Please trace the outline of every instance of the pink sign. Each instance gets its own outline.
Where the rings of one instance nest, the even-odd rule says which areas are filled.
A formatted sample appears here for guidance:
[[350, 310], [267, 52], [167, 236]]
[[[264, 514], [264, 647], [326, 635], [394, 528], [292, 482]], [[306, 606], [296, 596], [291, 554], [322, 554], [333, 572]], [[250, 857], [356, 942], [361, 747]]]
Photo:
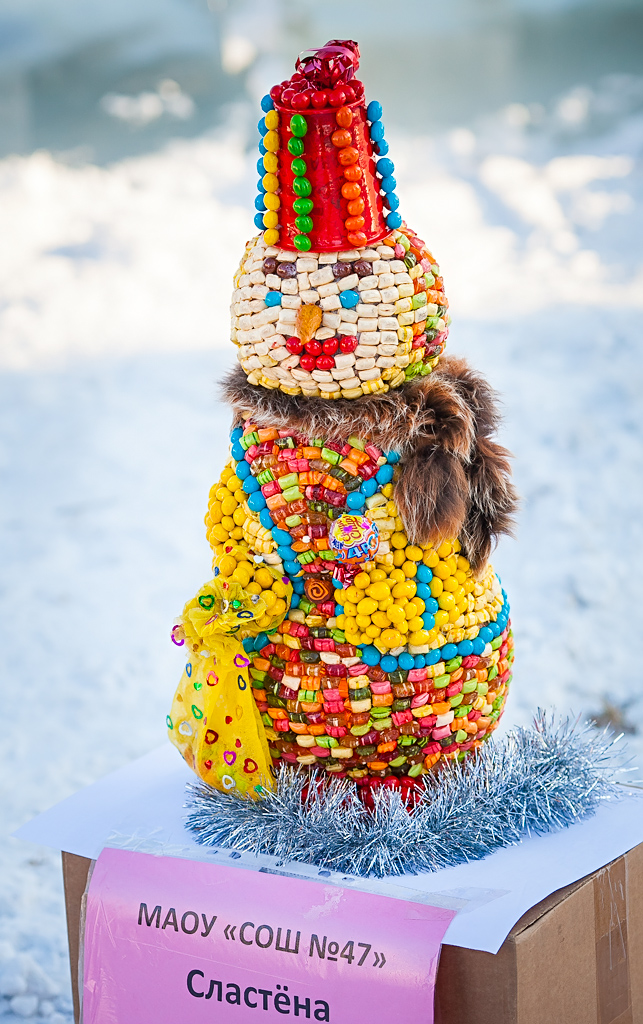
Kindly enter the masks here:
[[433, 1022], [434, 987], [441, 941], [455, 912], [310, 881], [213, 864], [105, 848], [96, 863], [88, 893], [85, 934], [83, 1024], [181, 1024], [220, 1021], [229, 1024], [265, 1024], [291, 1019], [359, 1024], [367, 1020]]

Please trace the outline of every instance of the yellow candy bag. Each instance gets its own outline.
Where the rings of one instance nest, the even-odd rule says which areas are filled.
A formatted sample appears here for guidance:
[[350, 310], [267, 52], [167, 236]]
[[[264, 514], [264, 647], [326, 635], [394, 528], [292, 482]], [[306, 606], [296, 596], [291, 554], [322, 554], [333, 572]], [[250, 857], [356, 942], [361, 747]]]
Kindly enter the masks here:
[[[231, 791], [257, 798], [263, 789], [271, 789], [273, 784], [272, 765], [261, 717], [252, 694], [249, 670], [250, 661], [241, 643], [244, 638], [257, 635], [260, 631], [256, 624], [267, 613], [266, 604], [259, 595], [247, 593], [240, 584], [219, 577], [207, 583], [185, 607], [180, 622], [172, 631], [175, 644], [186, 646], [187, 662], [167, 720], [169, 737], [192, 769], [208, 784], [221, 791]], [[284, 618], [285, 612], [272, 619], [268, 630], [274, 630]], [[289, 585], [286, 601], [287, 612], [293, 590]], [[275, 579], [283, 577], [273, 571]]]

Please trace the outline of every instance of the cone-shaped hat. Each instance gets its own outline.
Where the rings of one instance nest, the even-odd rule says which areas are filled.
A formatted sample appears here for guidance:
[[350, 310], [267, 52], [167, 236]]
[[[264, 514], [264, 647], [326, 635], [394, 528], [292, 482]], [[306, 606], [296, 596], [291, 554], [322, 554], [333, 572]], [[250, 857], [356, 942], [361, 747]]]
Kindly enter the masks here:
[[333, 40], [320, 49], [299, 55], [292, 79], [275, 86], [262, 101], [264, 115], [259, 123], [260, 149], [256, 224], [262, 234], [249, 242], [235, 281], [232, 309], [232, 339], [239, 347], [239, 360], [251, 383], [290, 394], [351, 399], [395, 387], [414, 377], [432, 372], [448, 335], [447, 304], [438, 265], [423, 241], [406, 225], [398, 211], [394, 165], [388, 154], [380, 102], [366, 102], [363, 85], [355, 76], [359, 63], [359, 46], [351, 40]]

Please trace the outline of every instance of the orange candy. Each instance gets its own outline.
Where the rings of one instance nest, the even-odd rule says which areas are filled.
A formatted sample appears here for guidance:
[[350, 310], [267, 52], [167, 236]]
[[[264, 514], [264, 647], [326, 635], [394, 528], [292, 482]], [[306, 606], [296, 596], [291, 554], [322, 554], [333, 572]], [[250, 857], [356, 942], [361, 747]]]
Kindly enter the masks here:
[[342, 149], [350, 145], [352, 141], [351, 133], [345, 129], [337, 129], [331, 136], [331, 142], [336, 147]]
[[344, 166], [356, 164], [359, 156], [358, 150], [355, 147], [349, 146], [338, 151], [338, 161]]
[[344, 168], [344, 176], [347, 181], [355, 182], [360, 180], [362, 176], [362, 171], [358, 164], [353, 164]]
[[352, 125], [353, 115], [349, 107], [343, 106], [336, 111], [336, 123], [343, 128], [348, 128]]
[[345, 219], [345, 224], [347, 231], [351, 232], [354, 231], [358, 231], [364, 227], [365, 221], [364, 217], [360, 216], [353, 216]]
[[350, 244], [357, 248], [364, 247], [367, 243], [367, 235], [363, 232], [359, 231], [357, 232], [348, 232], [347, 238]]
[[[360, 197], [351, 200], [348, 204], [348, 212], [351, 216], [355, 216], [360, 214], [364, 211], [365, 205], [364, 200]], [[347, 186], [343, 186], [344, 188]]]
[[346, 182], [341, 189], [342, 197], [348, 200], [356, 200], [360, 197], [361, 191], [360, 186], [354, 182]]

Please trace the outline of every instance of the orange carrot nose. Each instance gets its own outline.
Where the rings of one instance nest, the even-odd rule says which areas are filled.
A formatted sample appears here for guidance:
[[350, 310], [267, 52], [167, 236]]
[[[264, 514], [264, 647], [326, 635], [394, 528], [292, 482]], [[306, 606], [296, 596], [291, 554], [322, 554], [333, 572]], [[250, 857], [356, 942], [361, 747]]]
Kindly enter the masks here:
[[315, 334], [322, 322], [322, 311], [319, 305], [305, 304], [300, 307], [297, 314], [295, 322], [295, 329], [298, 336], [304, 345], [313, 338]]

